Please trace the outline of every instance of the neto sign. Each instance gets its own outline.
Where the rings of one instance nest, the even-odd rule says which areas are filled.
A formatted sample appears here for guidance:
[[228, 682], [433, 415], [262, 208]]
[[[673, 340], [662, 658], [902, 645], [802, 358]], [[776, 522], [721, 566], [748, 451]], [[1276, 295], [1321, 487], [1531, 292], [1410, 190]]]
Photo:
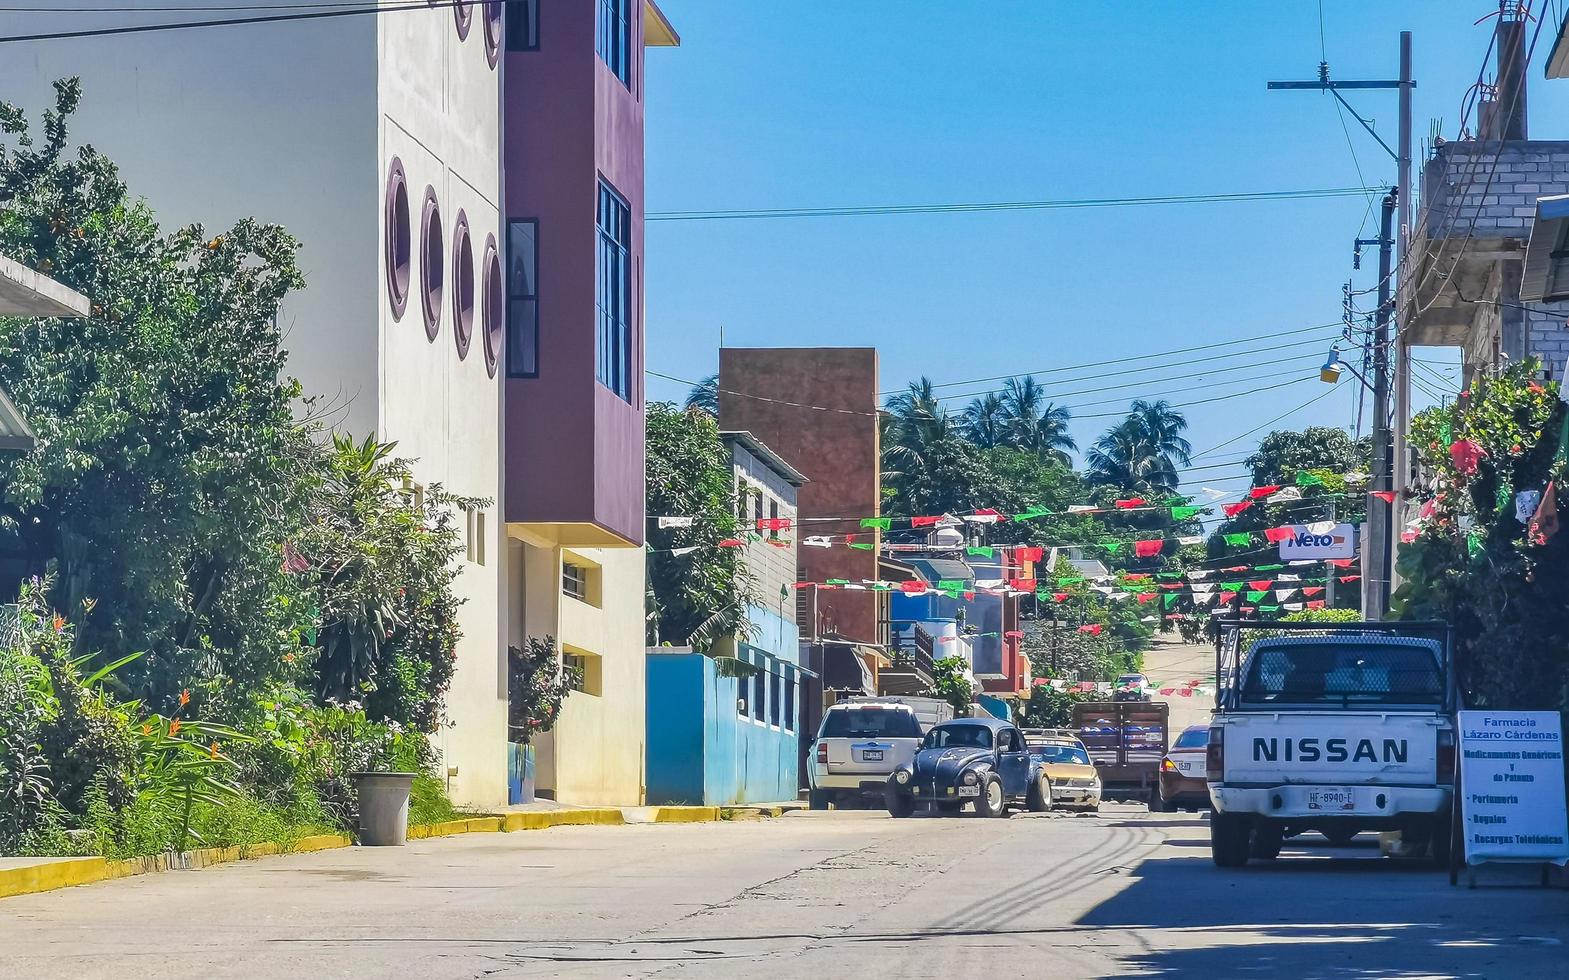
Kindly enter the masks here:
[[1296, 536], [1280, 541], [1279, 556], [1284, 560], [1327, 559], [1341, 559], [1354, 557], [1356, 552], [1356, 535], [1354, 526], [1348, 523], [1341, 523], [1326, 531], [1316, 530], [1304, 525], [1291, 525]]

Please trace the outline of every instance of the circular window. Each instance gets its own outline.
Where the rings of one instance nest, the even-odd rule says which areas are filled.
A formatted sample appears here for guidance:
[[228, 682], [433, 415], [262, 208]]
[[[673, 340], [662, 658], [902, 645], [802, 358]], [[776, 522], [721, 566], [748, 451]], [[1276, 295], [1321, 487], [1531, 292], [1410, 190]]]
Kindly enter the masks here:
[[388, 294], [394, 319], [401, 319], [407, 304], [412, 265], [412, 239], [409, 202], [406, 178], [400, 159], [395, 156], [391, 162], [387, 184], [384, 211], [385, 230], [384, 259]]
[[454, 331], [457, 350], [460, 360], [465, 359], [471, 342], [476, 294], [475, 272], [470, 233], [466, 214], [460, 208], [454, 230], [453, 261], [453, 285]]
[[462, 40], [466, 39], [472, 22], [472, 2], [455, 2], [453, 6], [458, 36]]
[[421, 239], [421, 280], [424, 312], [428, 339], [434, 340], [439, 331], [445, 277], [443, 228], [434, 188], [428, 185], [425, 191], [422, 212]]
[[483, 7], [483, 30], [486, 55], [489, 66], [494, 69], [498, 64], [502, 38], [502, 2], [484, 2]]
[[483, 262], [482, 295], [482, 324], [484, 348], [487, 371], [492, 378], [496, 375], [502, 345], [504, 325], [504, 296], [503, 274], [494, 235], [487, 235]]

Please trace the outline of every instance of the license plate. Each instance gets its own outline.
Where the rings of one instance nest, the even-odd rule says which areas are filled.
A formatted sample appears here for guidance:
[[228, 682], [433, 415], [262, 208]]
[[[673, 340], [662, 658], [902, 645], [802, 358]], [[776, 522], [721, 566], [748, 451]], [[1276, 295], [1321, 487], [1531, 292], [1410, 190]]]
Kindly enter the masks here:
[[1355, 791], [1349, 788], [1333, 788], [1331, 789], [1309, 789], [1307, 803], [1308, 809], [1329, 812], [1343, 812], [1356, 810]]
[[1195, 763], [1185, 762], [1181, 762], [1177, 764], [1179, 769], [1182, 773], [1190, 773], [1195, 767]]
[[884, 756], [883, 750], [864, 750], [861, 752], [863, 761], [882, 761]]
[[958, 796], [978, 797], [980, 790], [979, 786], [962, 786], [958, 788]]

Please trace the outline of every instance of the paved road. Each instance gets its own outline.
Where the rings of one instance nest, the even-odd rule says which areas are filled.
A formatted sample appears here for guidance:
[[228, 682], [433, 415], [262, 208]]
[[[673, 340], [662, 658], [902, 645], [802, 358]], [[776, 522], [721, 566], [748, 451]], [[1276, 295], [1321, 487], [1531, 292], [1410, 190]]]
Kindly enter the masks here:
[[764, 822], [567, 829], [418, 842], [403, 849], [354, 849], [139, 878], [0, 902], [0, 977], [52, 978], [221, 977], [316, 978], [705, 977], [1095, 977], [1112, 975], [1282, 978], [1462, 976], [1563, 977], [1569, 950], [1569, 892], [1518, 887], [1450, 890], [1439, 873], [1383, 860], [1371, 849], [1291, 848], [1273, 865], [1221, 872], [1210, 865], [1204, 820], [1109, 805], [1100, 816], [1018, 815], [1008, 820], [892, 818], [869, 812], [802, 813]]
[[[1165, 687], [1181, 687], [1196, 679], [1213, 685], [1215, 651], [1212, 645], [1183, 643], [1175, 633], [1168, 636], [1157, 634], [1144, 656], [1144, 671], [1156, 690]], [[1171, 704], [1170, 722], [1173, 740], [1186, 726], [1208, 724], [1213, 701], [1213, 695], [1182, 697], [1176, 694], [1162, 696], [1156, 693], [1154, 699]]]

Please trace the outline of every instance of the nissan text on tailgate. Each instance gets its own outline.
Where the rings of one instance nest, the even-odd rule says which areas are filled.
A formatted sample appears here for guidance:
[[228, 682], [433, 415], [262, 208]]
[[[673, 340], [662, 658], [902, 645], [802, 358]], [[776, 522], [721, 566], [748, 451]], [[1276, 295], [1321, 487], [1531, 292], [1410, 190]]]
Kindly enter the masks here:
[[1221, 867], [1242, 866], [1251, 858], [1275, 859], [1286, 836], [1312, 830], [1341, 845], [1361, 831], [1400, 830], [1404, 839], [1447, 864], [1455, 757], [1455, 733], [1450, 714], [1447, 629], [1440, 624], [1246, 624], [1222, 623], [1218, 670], [1218, 704], [1209, 735], [1205, 771], [1214, 812], [1210, 823], [1213, 861]]

